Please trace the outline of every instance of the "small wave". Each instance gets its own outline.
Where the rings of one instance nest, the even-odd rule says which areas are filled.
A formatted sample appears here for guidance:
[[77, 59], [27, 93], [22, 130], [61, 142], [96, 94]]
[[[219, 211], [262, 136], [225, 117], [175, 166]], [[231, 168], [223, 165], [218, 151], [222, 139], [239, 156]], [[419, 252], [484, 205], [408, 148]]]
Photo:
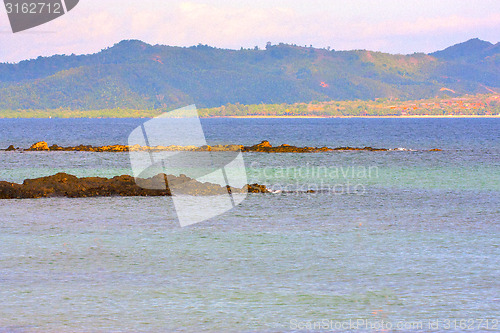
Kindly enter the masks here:
[[418, 150], [412, 149], [401, 147], [398, 148], [390, 149], [392, 151], [416, 151]]

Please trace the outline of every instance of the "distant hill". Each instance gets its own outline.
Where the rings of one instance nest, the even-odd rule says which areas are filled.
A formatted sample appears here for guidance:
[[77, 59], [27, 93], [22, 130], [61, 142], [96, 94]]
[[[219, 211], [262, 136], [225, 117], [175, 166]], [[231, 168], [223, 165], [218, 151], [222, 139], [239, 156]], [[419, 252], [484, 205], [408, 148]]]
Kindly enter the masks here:
[[67, 108], [82, 110], [95, 110], [117, 108], [140, 109], [164, 109], [194, 103], [201, 107], [215, 107], [231, 103], [251, 104], [268, 103], [289, 103], [334, 100], [369, 100], [377, 98], [398, 98], [403, 100], [427, 98], [436, 96], [487, 93], [500, 90], [500, 43], [495, 44], [475, 39], [429, 54], [395, 55], [364, 50], [338, 51], [283, 44], [267, 46], [265, 50], [248, 49], [234, 50], [220, 49], [202, 45], [187, 48], [158, 45], [153, 46], [137, 40], [126, 40], [92, 55], [59, 55], [24, 61], [14, 64], [0, 63], [0, 109], [44, 109]]
[[495, 44], [475, 38], [462, 43], [457, 44], [449, 47], [443, 50], [432, 53], [430, 55], [435, 57], [441, 59], [449, 61], [460, 60], [474, 62], [480, 62], [484, 60], [488, 57], [494, 56], [500, 54], [500, 43]]

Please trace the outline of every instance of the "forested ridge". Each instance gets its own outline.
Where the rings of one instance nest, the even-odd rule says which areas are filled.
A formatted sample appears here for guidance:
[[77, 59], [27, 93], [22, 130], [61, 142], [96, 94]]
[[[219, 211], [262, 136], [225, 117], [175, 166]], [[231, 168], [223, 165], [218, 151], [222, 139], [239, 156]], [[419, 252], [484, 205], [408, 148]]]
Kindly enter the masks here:
[[[315, 113], [314, 107], [305, 107], [300, 105], [319, 104], [323, 109], [350, 110], [342, 101], [356, 101], [361, 107], [357, 113], [370, 113], [371, 108], [363, 106], [370, 101], [406, 101], [437, 98], [456, 98], [464, 95], [494, 94], [500, 91], [500, 43], [495, 44], [475, 39], [429, 54], [396, 55], [362, 50], [340, 51], [284, 44], [273, 45], [269, 42], [265, 49], [256, 48], [236, 50], [220, 49], [204, 45], [181, 47], [150, 45], [137, 40], [126, 40], [95, 54], [85, 55], [59, 55], [28, 60], [14, 64], [0, 63], [0, 117], [19, 110], [67, 110], [72, 112], [99, 111], [103, 113], [124, 110], [131, 113], [154, 114], [193, 103], [212, 112], [227, 115], [227, 110], [233, 108], [237, 114], [248, 109], [255, 114], [258, 105], [284, 105], [277, 113], [286, 113], [289, 108]], [[333, 101], [340, 104], [333, 107], [325, 107]], [[232, 105], [248, 105], [246, 109]]]

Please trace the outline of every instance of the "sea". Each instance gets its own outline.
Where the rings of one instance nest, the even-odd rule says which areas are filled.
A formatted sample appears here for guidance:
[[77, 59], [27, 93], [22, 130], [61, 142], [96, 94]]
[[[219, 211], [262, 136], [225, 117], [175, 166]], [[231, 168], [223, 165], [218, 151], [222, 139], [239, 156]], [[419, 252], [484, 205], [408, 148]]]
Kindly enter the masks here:
[[[227, 212], [187, 227], [181, 227], [170, 197], [140, 197], [50, 198], [0, 201], [0, 332], [417, 332], [500, 332], [500, 118], [339, 119], [202, 119], [207, 143], [253, 145], [267, 139], [272, 145], [391, 148], [387, 151], [338, 151], [308, 154], [243, 153], [249, 183], [265, 184], [276, 193], [248, 195], [243, 202]], [[126, 144], [129, 133], [148, 119], [0, 119], [0, 149], [13, 145], [25, 149], [38, 140], [62, 146]], [[0, 181], [16, 182], [63, 172], [79, 176], [110, 177], [132, 173], [128, 153], [0, 151]]]

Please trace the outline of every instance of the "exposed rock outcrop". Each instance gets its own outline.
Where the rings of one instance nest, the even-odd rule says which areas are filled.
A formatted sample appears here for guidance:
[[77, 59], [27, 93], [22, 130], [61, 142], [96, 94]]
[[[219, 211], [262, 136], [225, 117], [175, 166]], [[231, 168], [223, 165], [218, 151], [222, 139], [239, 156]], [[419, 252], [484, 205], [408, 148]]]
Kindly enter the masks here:
[[[300, 147], [284, 144], [274, 147], [267, 141], [262, 141], [261, 143], [251, 146], [236, 145], [232, 144], [224, 145], [205, 145], [200, 147], [194, 146], [180, 146], [176, 145], [164, 146], [157, 146], [151, 147], [136, 145], [132, 146], [122, 145], [117, 145], [99, 146], [95, 147], [91, 145], [83, 145], [67, 147], [62, 147], [54, 144], [49, 147], [47, 143], [42, 141], [32, 145], [27, 151], [78, 151], [101, 152], [118, 152], [141, 151], [211, 151], [215, 152], [230, 151], [255, 152], [272, 153], [312, 153], [336, 151], [387, 151], [392, 150], [385, 148], [361, 147], [349, 147], [349, 146], [333, 148], [325, 147]], [[6, 150], [8, 151], [17, 150], [12, 144]], [[442, 151], [436, 148], [428, 151]], [[394, 150], [402, 150], [400, 149], [392, 149]]]
[[266, 187], [258, 184], [246, 185], [242, 188], [233, 188], [210, 183], [202, 183], [184, 175], [176, 176], [161, 174], [145, 179], [136, 179], [128, 175], [117, 176], [110, 179], [99, 177], [89, 177], [81, 178], [65, 173], [60, 173], [51, 176], [33, 179], [27, 179], [21, 184], [0, 181], [0, 199], [13, 199], [55, 197], [68, 197], [72, 198], [79, 197], [116, 196], [171, 196], [172, 192], [176, 194], [199, 195], [214, 195], [232, 193], [271, 193]]
[[30, 151], [47, 151], [49, 150], [49, 146], [48, 146], [47, 142], [42, 141], [34, 144], [27, 150]]
[[244, 187], [244, 189], [246, 189], [248, 193], [270, 193], [270, 192], [265, 185], [260, 185], [255, 183], [253, 184], [249, 184]]
[[362, 147], [364, 148], [348, 147], [329, 148], [327, 147], [300, 147], [284, 144], [274, 147], [267, 141], [263, 141], [257, 145], [244, 147], [242, 151], [247, 152], [255, 152], [278, 153], [312, 153], [333, 151], [342, 150], [355, 150], [378, 151], [388, 151], [389, 149], [382, 148]]

